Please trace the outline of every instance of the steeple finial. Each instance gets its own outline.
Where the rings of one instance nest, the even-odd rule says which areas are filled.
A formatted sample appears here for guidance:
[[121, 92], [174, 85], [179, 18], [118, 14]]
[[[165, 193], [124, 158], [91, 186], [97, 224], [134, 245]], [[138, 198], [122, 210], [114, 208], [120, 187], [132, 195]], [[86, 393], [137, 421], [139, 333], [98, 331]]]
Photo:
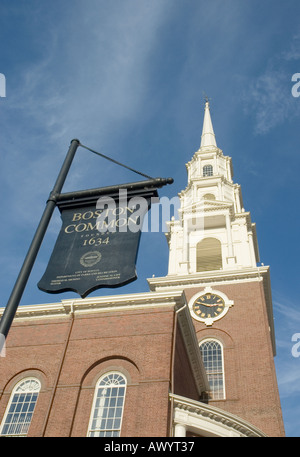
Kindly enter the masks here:
[[207, 96], [205, 96], [205, 110], [204, 117], [202, 134], [201, 139], [201, 143], [200, 148], [204, 147], [211, 146], [217, 147], [215, 136], [210, 115], [209, 100]]

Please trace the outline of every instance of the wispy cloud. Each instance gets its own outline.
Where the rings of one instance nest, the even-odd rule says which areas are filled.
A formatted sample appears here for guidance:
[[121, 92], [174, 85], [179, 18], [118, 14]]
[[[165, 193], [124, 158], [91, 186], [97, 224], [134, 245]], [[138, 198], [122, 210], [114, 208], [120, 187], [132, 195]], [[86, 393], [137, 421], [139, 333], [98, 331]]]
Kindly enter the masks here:
[[295, 34], [291, 43], [289, 49], [286, 50], [282, 52], [282, 58], [287, 61], [291, 61], [298, 60], [300, 57], [300, 33], [296, 34]]
[[[299, 303], [295, 302], [292, 297], [275, 289], [274, 294], [273, 304], [275, 320], [275, 327], [277, 354], [275, 361], [279, 389], [280, 395], [282, 400], [299, 397], [300, 395], [300, 357], [295, 357], [292, 352], [295, 341], [293, 341], [293, 335], [300, 332], [300, 312]], [[290, 406], [285, 405], [285, 412], [289, 411]], [[291, 410], [288, 414], [289, 416], [292, 412]]]
[[286, 119], [290, 113], [292, 102], [290, 95], [290, 80], [289, 75], [279, 70], [277, 71], [268, 70], [249, 85], [249, 91], [251, 94], [251, 105], [254, 112], [256, 128], [256, 132], [259, 134], [264, 134]]
[[272, 56], [266, 63], [265, 69], [261, 74], [244, 81], [243, 99], [246, 112], [254, 118], [255, 126], [255, 132], [258, 134], [264, 134], [285, 121], [290, 117], [300, 113], [300, 109], [291, 95], [292, 84], [291, 79], [295, 69], [287, 67], [287, 61], [292, 61], [299, 59], [300, 51], [299, 43], [300, 43], [299, 37], [297, 34], [290, 44], [290, 47], [285, 51]]
[[[52, 32], [53, 37], [44, 59], [26, 70], [23, 87], [25, 100], [30, 106], [30, 114], [41, 120], [51, 134], [56, 138], [64, 136], [66, 132], [74, 131], [85, 132], [86, 136], [105, 123], [106, 129], [111, 122], [135, 117], [138, 111], [142, 109], [147, 85], [148, 67], [151, 63], [150, 54], [156, 43], [155, 29], [164, 21], [167, 3], [156, 1], [149, 3], [135, 1], [128, 3], [118, 1], [118, 9], [108, 2], [105, 7], [103, 2], [90, 2], [88, 10], [82, 2], [76, 11], [77, 19], [72, 28], [72, 17], [64, 33], [61, 28]], [[85, 26], [79, 31], [78, 15]], [[64, 47], [62, 52], [59, 45], [64, 39]], [[106, 136], [112, 135], [110, 130]]]
[[[122, 128], [122, 124], [136, 119], [145, 111], [149, 70], [151, 63], [151, 54], [157, 43], [156, 31], [165, 20], [168, 2], [154, 1], [150, 3], [135, 0], [129, 3], [119, 1], [117, 9], [113, 3], [90, 1], [87, 9], [85, 2], [76, 2], [76, 9], [69, 10], [70, 18], [65, 27], [58, 21], [49, 31], [49, 41], [43, 40], [45, 45], [43, 54], [37, 59], [28, 59], [18, 78], [14, 78], [7, 106], [7, 112], [14, 116], [14, 122], [7, 123], [2, 145], [4, 178], [14, 200], [17, 204], [15, 210], [16, 218], [29, 224], [34, 220], [33, 213], [39, 205], [40, 194], [48, 195], [71, 139], [78, 138], [83, 142], [88, 138], [91, 146], [104, 147], [105, 153], [108, 144], [116, 159], [122, 149], [120, 144], [116, 149], [117, 139], [116, 130]], [[79, 153], [69, 183], [80, 189], [85, 178], [95, 174], [95, 168], [88, 166], [83, 154]], [[23, 186], [13, 186], [13, 180], [9, 178], [13, 170], [14, 180], [19, 179]], [[16, 133], [22, 130], [22, 137]], [[30, 173], [23, 172], [30, 167]]]
[[[296, 302], [290, 298], [281, 296], [279, 299], [277, 298], [273, 300], [273, 305], [275, 309], [275, 311], [281, 315], [281, 318], [287, 319], [288, 322], [291, 322], [291, 325], [296, 325], [294, 324], [300, 323], [300, 303]], [[292, 323], [290, 320], [291, 314], [292, 312], [293, 318]], [[277, 294], [275, 295], [278, 295], [278, 291]]]

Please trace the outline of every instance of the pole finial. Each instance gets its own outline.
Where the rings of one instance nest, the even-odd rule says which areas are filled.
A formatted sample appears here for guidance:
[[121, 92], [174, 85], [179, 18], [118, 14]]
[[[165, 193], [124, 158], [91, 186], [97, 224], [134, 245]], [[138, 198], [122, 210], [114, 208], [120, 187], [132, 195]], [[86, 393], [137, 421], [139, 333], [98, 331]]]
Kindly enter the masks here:
[[205, 105], [204, 116], [202, 133], [201, 140], [200, 148], [202, 147], [206, 147], [210, 146], [217, 147], [216, 143], [215, 136], [211, 119], [209, 101], [208, 95], [204, 95], [205, 101]]
[[203, 92], [203, 96], [205, 103], [205, 104], [209, 104], [209, 103], [211, 99], [204, 93]]

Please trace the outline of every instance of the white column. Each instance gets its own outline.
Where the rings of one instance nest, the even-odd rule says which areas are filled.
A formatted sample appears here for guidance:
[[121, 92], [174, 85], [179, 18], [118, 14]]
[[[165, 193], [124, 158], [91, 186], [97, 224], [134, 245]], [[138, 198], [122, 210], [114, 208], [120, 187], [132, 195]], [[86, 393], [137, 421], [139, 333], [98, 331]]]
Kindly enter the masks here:
[[257, 264], [256, 259], [254, 248], [253, 238], [253, 234], [251, 233], [249, 233], [248, 236], [248, 241], [250, 253], [251, 263], [252, 261], [252, 266], [256, 267]]
[[216, 153], [214, 156], [214, 164], [213, 171], [213, 175], [218, 175], [219, 173], [218, 165], [217, 160]]
[[238, 188], [236, 188], [234, 189], [235, 195], [236, 210], [239, 214], [241, 211], [241, 206], [240, 201], [239, 192]]
[[233, 257], [234, 253], [233, 252], [233, 245], [232, 240], [231, 225], [230, 218], [229, 214], [226, 214], [226, 227], [227, 233], [228, 251], [228, 255], [229, 257]]
[[186, 437], [186, 429], [185, 425], [176, 423], [175, 425], [174, 436], [177, 437]]
[[189, 240], [188, 225], [186, 217], [186, 215], [184, 215], [183, 224], [183, 240], [182, 253], [181, 272], [182, 274], [186, 274], [188, 273], [189, 253]]
[[227, 214], [226, 215], [226, 227], [227, 235], [228, 251], [227, 264], [233, 266], [236, 262], [236, 260], [234, 256], [233, 245], [231, 228], [231, 224], [230, 217], [229, 213]]
[[218, 185], [218, 195], [217, 200], [224, 201], [224, 197], [223, 195], [221, 182], [219, 180]]

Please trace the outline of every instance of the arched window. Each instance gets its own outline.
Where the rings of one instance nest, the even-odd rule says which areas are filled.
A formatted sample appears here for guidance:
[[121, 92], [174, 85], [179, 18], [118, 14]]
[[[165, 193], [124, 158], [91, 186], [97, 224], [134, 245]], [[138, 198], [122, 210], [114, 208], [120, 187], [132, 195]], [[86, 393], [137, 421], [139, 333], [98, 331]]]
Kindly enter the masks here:
[[1, 436], [27, 436], [27, 435], [41, 386], [40, 381], [35, 378], [27, 378], [19, 382], [15, 387], [11, 395], [9, 403], [1, 425]]
[[223, 349], [221, 344], [216, 340], [207, 340], [200, 343], [200, 349], [202, 356], [203, 361], [206, 371], [210, 387], [210, 393], [213, 400], [224, 399], [225, 394], [224, 377], [223, 354]]
[[197, 244], [196, 255], [197, 255], [196, 262], [196, 266], [197, 272], [214, 270], [218, 270], [222, 268], [222, 258], [221, 243], [218, 239], [214, 238], [205, 238]]
[[216, 198], [214, 194], [208, 193], [204, 195], [203, 194], [203, 199], [208, 200], [216, 200]]
[[126, 379], [123, 374], [116, 372], [110, 372], [101, 377], [97, 383], [95, 390], [94, 398], [89, 427], [88, 434], [89, 437], [102, 437], [106, 436], [111, 437], [119, 437], [120, 435], [126, 388]]
[[205, 165], [203, 168], [203, 177], [209, 176], [213, 176], [213, 169], [212, 165]]

